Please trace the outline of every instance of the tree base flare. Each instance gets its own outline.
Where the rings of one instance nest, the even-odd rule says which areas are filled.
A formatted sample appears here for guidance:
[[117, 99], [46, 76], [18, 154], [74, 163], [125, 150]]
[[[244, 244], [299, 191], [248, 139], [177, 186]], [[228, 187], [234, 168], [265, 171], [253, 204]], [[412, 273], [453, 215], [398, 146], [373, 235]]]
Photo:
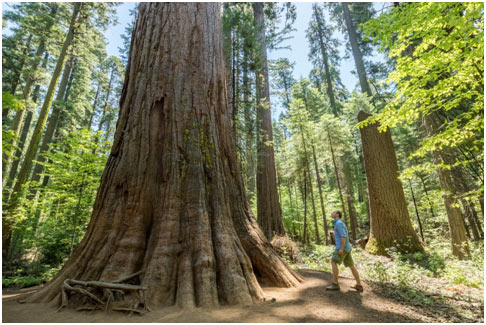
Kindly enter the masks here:
[[375, 236], [371, 235], [370, 236], [365, 246], [365, 250], [371, 254], [376, 255], [389, 255], [389, 250], [396, 251], [402, 253], [406, 253], [423, 252], [424, 250], [423, 246], [419, 244], [414, 245], [412, 240], [407, 241], [407, 240], [400, 242], [396, 240], [390, 241], [379, 240]]

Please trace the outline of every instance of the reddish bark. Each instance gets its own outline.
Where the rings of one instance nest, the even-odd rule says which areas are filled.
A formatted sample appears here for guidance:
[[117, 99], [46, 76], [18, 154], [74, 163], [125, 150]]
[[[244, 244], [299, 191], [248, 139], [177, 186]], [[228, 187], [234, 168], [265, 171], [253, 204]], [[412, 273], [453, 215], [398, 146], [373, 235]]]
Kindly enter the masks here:
[[64, 279], [110, 281], [143, 270], [141, 285], [147, 288], [147, 299], [151, 308], [177, 304], [185, 307], [258, 302], [264, 296], [254, 273], [267, 283], [278, 286], [294, 286], [301, 280], [277, 255], [259, 228], [249, 208], [245, 195], [231, 130], [231, 115], [227, 104], [220, 13], [220, 5], [216, 3], [141, 3], [136, 26], [133, 33], [129, 61], [120, 103], [120, 112], [112, 150], [103, 174], [90, 222], [85, 236], [57, 277], [33, 297], [31, 301], [50, 300], [59, 295]]

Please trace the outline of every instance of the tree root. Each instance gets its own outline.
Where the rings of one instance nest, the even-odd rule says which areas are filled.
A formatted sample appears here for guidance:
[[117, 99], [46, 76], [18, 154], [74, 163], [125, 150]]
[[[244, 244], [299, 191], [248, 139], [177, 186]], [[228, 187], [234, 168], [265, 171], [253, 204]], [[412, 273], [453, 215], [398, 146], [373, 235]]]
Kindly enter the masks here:
[[[142, 286], [138, 285], [123, 283], [131, 280], [140, 275], [142, 271], [133, 274], [111, 282], [95, 281], [84, 281], [72, 279], [66, 279], [63, 284], [61, 291], [61, 304], [57, 311], [59, 311], [63, 308], [68, 306], [69, 294], [74, 293], [79, 294], [92, 303], [92, 306], [82, 306], [76, 309], [77, 311], [84, 310], [95, 310], [99, 309], [107, 312], [111, 304], [113, 306], [110, 310], [119, 311], [124, 311], [132, 313], [137, 313], [141, 315], [148, 311], [151, 311], [146, 302], [145, 293], [146, 288]], [[133, 304], [129, 302], [133, 307], [129, 308], [121, 305], [124, 299], [129, 295], [135, 297], [137, 301]], [[121, 296], [121, 300], [117, 301], [117, 297]], [[143, 309], [138, 309], [140, 307]]]

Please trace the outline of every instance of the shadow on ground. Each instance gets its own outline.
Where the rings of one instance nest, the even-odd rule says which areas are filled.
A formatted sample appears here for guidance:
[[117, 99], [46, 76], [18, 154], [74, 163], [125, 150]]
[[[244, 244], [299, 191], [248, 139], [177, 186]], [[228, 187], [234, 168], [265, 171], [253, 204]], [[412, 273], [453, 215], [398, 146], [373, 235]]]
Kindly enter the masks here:
[[328, 322], [351, 322], [355, 323], [368, 322], [378, 323], [385, 322], [393, 323], [430, 322], [439, 322], [447, 320], [424, 315], [420, 309], [414, 308], [401, 304], [394, 299], [386, 298], [374, 292], [371, 287], [365, 284], [365, 291], [361, 293], [349, 288], [354, 284], [354, 280], [347, 278], [340, 278], [341, 291], [330, 292], [324, 289], [333, 281], [330, 273], [303, 269], [298, 272], [306, 278], [304, 282], [297, 288], [278, 288], [268, 287], [264, 289], [267, 300], [263, 303], [247, 306], [227, 306], [211, 309], [197, 308], [184, 310], [174, 307], [159, 309], [141, 316], [136, 315], [130, 316], [117, 312], [77, 312], [67, 308], [56, 314], [55, 309], [44, 304], [18, 304], [17, 299], [23, 299], [37, 289], [33, 288], [14, 291], [3, 291], [3, 322], [107, 322], [172, 322], [176, 323], [221, 322], [273, 323]]

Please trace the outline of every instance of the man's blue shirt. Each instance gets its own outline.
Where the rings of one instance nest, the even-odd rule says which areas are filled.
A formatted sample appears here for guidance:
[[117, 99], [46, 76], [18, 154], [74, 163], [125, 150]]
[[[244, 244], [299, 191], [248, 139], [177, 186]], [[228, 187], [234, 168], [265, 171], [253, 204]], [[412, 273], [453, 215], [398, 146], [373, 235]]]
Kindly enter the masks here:
[[344, 246], [344, 250], [345, 252], [349, 252], [352, 250], [352, 246], [349, 241], [348, 231], [347, 230], [346, 226], [342, 220], [338, 218], [337, 218], [333, 220], [334, 226], [334, 233], [336, 245], [336, 248], [338, 251], [341, 247], [341, 237], [345, 237], [346, 238], [346, 242]]

